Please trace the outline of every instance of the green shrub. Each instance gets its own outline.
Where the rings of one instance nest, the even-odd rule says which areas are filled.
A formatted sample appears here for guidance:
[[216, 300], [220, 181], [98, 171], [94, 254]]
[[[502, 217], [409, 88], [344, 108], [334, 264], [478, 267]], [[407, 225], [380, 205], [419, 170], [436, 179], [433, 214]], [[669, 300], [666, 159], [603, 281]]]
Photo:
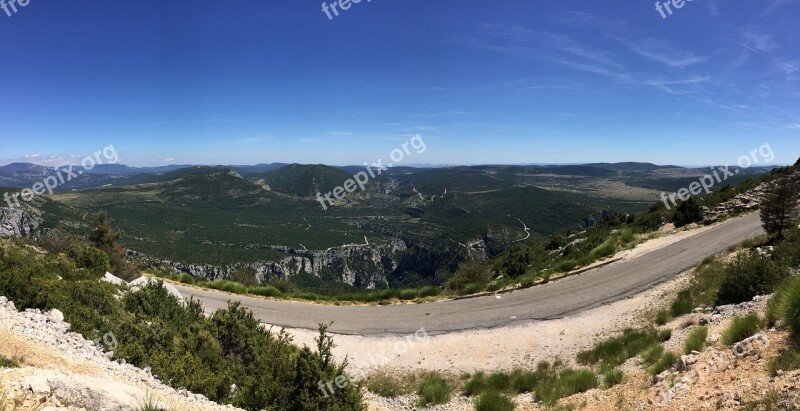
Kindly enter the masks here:
[[17, 368], [19, 367], [19, 363], [18, 361], [14, 359], [10, 359], [0, 356], [0, 368]]
[[660, 359], [664, 353], [665, 350], [661, 344], [654, 344], [646, 350], [641, 354], [643, 360], [646, 364], [651, 366], [656, 364]]
[[597, 387], [598, 385], [597, 376], [590, 370], [573, 370], [569, 369], [560, 372], [559, 377], [561, 388], [561, 398], [584, 392]]
[[444, 404], [450, 401], [452, 389], [448, 383], [440, 375], [433, 373], [426, 376], [419, 385], [417, 393], [420, 397], [420, 405], [424, 406]]
[[462, 294], [467, 295], [479, 293], [484, 291], [485, 287], [485, 284], [473, 283], [472, 284], [468, 284], [461, 292]]
[[622, 370], [615, 368], [616, 369], [611, 369], [603, 373], [603, 378], [605, 388], [610, 388], [623, 382], [624, 374]]
[[258, 286], [254, 287], [248, 287], [246, 293], [249, 294], [256, 295], [264, 297], [274, 297], [276, 298], [283, 297], [283, 294], [277, 289], [271, 286]]
[[677, 361], [677, 356], [673, 353], [668, 351], [663, 353], [659, 359], [652, 367], [650, 371], [654, 375], [660, 374], [662, 372], [674, 366]]
[[768, 369], [771, 375], [776, 376], [778, 371], [788, 371], [800, 369], [800, 353], [796, 346], [791, 346], [782, 350], [779, 355], [769, 361], [768, 365]]
[[680, 291], [676, 299], [671, 306], [670, 312], [673, 317], [679, 317], [686, 314], [691, 313], [694, 308], [690, 292], [689, 290]]
[[448, 290], [454, 291], [465, 294], [465, 288], [472, 284], [485, 284], [489, 282], [491, 278], [490, 267], [487, 263], [471, 262], [465, 262], [460, 264], [457, 270], [445, 283], [444, 288]]
[[658, 325], [664, 325], [668, 322], [670, 318], [670, 314], [666, 311], [664, 310], [660, 310], [662, 311], [657, 312], [655, 322]]
[[110, 265], [108, 255], [101, 250], [81, 243], [74, 243], [67, 250], [67, 255], [71, 258], [78, 268], [86, 269], [98, 277], [104, 276], [105, 272], [110, 271]]
[[197, 280], [196, 278], [186, 273], [180, 273], [182, 274], [178, 277], [178, 281], [185, 284], [194, 284], [198, 281]]
[[486, 385], [489, 390], [498, 391], [505, 391], [510, 388], [511, 377], [507, 374], [501, 372], [497, 372], [490, 375], [486, 380]]
[[531, 372], [518, 371], [512, 373], [510, 385], [513, 392], [519, 394], [533, 392], [537, 383], [537, 377], [535, 373]]
[[600, 363], [611, 366], [617, 366], [622, 364], [628, 359], [633, 357], [641, 353], [655, 343], [659, 342], [660, 338], [659, 333], [652, 329], [644, 331], [640, 331], [629, 329], [624, 331], [622, 336], [616, 337], [599, 343], [592, 349], [579, 353], [577, 357], [579, 363], [584, 364], [595, 364]]
[[377, 376], [373, 376], [368, 379], [366, 386], [369, 391], [384, 398], [393, 398], [406, 393], [400, 381], [397, 378], [384, 374]]
[[722, 335], [722, 341], [727, 345], [732, 345], [756, 334], [760, 329], [762, 324], [758, 316], [754, 314], [751, 314], [744, 317], [734, 317], [731, 323]]
[[488, 392], [475, 399], [475, 411], [513, 411], [516, 407], [513, 401], [504, 395], [494, 392]]
[[216, 280], [211, 282], [206, 285], [210, 288], [239, 295], [246, 294], [248, 289], [245, 285], [238, 283], [230, 281], [224, 280]]
[[485, 391], [487, 386], [486, 381], [486, 375], [482, 372], [476, 372], [465, 384], [463, 390], [463, 394], [468, 397], [479, 395]]
[[704, 349], [706, 340], [708, 335], [708, 331], [707, 327], [698, 327], [690, 332], [685, 342], [684, 347], [684, 353], [689, 354], [693, 351], [701, 351]]
[[784, 324], [790, 329], [794, 337], [798, 341], [800, 341], [800, 279], [795, 279], [790, 282], [785, 291], [782, 307], [782, 316]]
[[613, 244], [609, 243], [604, 243], [604, 244], [591, 251], [590, 255], [593, 260], [596, 260], [607, 257], [612, 256], [616, 253], [616, 248]]
[[789, 273], [788, 268], [769, 259], [758, 255], [751, 251], [739, 256], [726, 267], [724, 279], [719, 290], [717, 301], [717, 305], [734, 304], [750, 301], [757, 295], [771, 294], [778, 285], [787, 278]]

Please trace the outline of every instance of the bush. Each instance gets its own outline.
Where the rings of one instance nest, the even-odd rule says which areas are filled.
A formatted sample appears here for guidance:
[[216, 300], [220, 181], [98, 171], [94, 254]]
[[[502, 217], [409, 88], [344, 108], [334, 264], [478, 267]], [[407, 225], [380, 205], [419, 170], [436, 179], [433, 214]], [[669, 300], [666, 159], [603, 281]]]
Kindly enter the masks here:
[[661, 310], [656, 315], [655, 323], [658, 325], [664, 325], [668, 322], [670, 318], [670, 314], [667, 311]]
[[639, 354], [660, 341], [660, 337], [658, 333], [652, 329], [644, 331], [638, 331], [629, 329], [624, 331], [622, 336], [613, 338], [599, 343], [593, 349], [579, 353], [577, 357], [579, 363], [584, 364], [595, 364], [600, 363], [611, 366], [619, 366], [627, 360]]
[[657, 375], [666, 370], [671, 368], [677, 361], [677, 356], [673, 353], [668, 351], [664, 353], [650, 370], [653, 375]]
[[469, 262], [465, 262], [460, 264], [457, 270], [445, 283], [444, 288], [448, 290], [465, 293], [464, 289], [473, 284], [486, 284], [491, 280], [490, 267], [487, 263]]
[[614, 368], [603, 373], [604, 384], [606, 388], [610, 388], [623, 382], [624, 374], [622, 370]]
[[689, 224], [702, 221], [703, 217], [703, 212], [698, 202], [693, 197], [685, 201], [681, 202], [675, 211], [672, 217], [672, 221], [676, 227], [682, 227]]
[[776, 376], [778, 371], [788, 371], [800, 369], [800, 351], [793, 345], [782, 350], [779, 355], [769, 361], [768, 365], [768, 369], [771, 375]]
[[0, 356], [0, 368], [17, 368], [19, 367], [19, 363], [18, 361], [14, 359], [10, 359]]
[[74, 243], [67, 250], [67, 254], [75, 263], [78, 268], [86, 269], [93, 274], [101, 278], [110, 269], [110, 265], [108, 255], [101, 250], [81, 243]]
[[444, 404], [450, 401], [452, 389], [448, 383], [440, 375], [433, 373], [426, 376], [419, 385], [417, 393], [420, 397], [420, 405], [424, 406]]
[[246, 292], [249, 294], [256, 295], [264, 297], [274, 297], [276, 298], [284, 296], [279, 290], [271, 286], [259, 286], [257, 287], [248, 287]]
[[478, 395], [484, 392], [487, 386], [486, 381], [486, 375], [482, 372], [477, 372], [468, 380], [464, 386], [463, 393], [465, 396], [470, 397]]
[[704, 349], [706, 340], [708, 335], [708, 331], [707, 327], [699, 327], [691, 331], [686, 340], [684, 346], [684, 353], [689, 354], [693, 351], [701, 351]]
[[770, 294], [783, 281], [789, 276], [788, 268], [773, 261], [768, 258], [760, 256], [751, 251], [739, 256], [727, 266], [722, 284], [721, 284], [717, 298], [717, 305], [736, 304], [752, 300], [754, 296]]
[[676, 299], [671, 306], [670, 312], [673, 317], [679, 317], [686, 314], [691, 313], [693, 309], [693, 304], [690, 291], [688, 290], [680, 291]]
[[643, 361], [648, 365], [655, 365], [660, 359], [664, 353], [665, 350], [661, 344], [654, 344], [646, 350], [641, 354]]
[[469, 284], [461, 290], [461, 294], [466, 295], [479, 293], [484, 291], [486, 285], [477, 283], [471, 283], [473, 284]]
[[756, 334], [761, 329], [761, 321], [756, 314], [751, 314], [744, 317], [734, 317], [731, 323], [722, 335], [722, 341], [727, 345], [732, 345]]
[[381, 374], [382, 375], [370, 377], [366, 384], [367, 389], [371, 392], [385, 398], [393, 398], [406, 393], [402, 385], [398, 379], [389, 375]]
[[782, 305], [782, 317], [785, 324], [791, 331], [796, 340], [800, 340], [800, 279], [795, 279], [790, 282], [785, 291], [785, 294], [783, 298], [784, 303]]
[[504, 395], [494, 392], [488, 392], [477, 398], [475, 402], [475, 411], [513, 411], [516, 407], [513, 401]]
[[533, 392], [537, 383], [537, 378], [535, 373], [531, 372], [515, 371], [512, 375], [510, 385], [513, 392], [519, 394]]

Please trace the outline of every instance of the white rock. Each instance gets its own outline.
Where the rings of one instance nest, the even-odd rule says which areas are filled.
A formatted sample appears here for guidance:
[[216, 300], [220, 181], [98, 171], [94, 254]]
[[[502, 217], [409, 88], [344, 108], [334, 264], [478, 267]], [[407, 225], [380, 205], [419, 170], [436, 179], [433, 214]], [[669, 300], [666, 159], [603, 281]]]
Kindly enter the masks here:
[[62, 322], [64, 321], [64, 317], [63, 313], [59, 310], [55, 309], [51, 309], [47, 314], [48, 318], [53, 322]]
[[107, 271], [102, 279], [102, 280], [109, 283], [116, 285], [121, 285], [128, 284], [123, 280], [115, 276], [111, 273]]

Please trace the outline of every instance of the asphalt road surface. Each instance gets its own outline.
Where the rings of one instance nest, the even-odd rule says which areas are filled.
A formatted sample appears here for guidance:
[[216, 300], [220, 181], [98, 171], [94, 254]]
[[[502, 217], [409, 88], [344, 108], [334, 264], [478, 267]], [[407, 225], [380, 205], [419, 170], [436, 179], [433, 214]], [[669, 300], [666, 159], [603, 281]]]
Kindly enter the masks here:
[[703, 232], [640, 256], [536, 287], [494, 296], [420, 304], [363, 307], [320, 305], [245, 297], [215, 291], [177, 285], [183, 296], [200, 300], [208, 311], [226, 307], [228, 300], [239, 301], [253, 312], [261, 322], [289, 328], [316, 329], [319, 323], [334, 322], [329, 331], [341, 334], [382, 336], [409, 334], [423, 328], [432, 335], [475, 329], [488, 329], [539, 320], [560, 318], [637, 294], [698, 264], [706, 257], [722, 251], [747, 239], [764, 233], [758, 214], [753, 214], [728, 221]]

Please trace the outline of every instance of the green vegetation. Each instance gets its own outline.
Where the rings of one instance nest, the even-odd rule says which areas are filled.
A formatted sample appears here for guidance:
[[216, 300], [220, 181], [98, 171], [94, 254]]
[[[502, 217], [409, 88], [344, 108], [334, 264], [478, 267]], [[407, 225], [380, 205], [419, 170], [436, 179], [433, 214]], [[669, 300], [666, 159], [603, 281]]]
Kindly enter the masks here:
[[791, 331], [795, 339], [800, 342], [800, 279], [793, 279], [786, 288], [782, 300], [782, 315], [784, 323]]
[[685, 314], [691, 313], [694, 307], [690, 291], [688, 290], [681, 290], [676, 299], [672, 304], [670, 309], [670, 313], [673, 317], [677, 317], [681, 316]]
[[[106, 260], [98, 258], [73, 260], [68, 253], [39, 254], [23, 240], [0, 240], [0, 293], [15, 302], [18, 309], [59, 309], [75, 331], [92, 340], [111, 331], [119, 342], [114, 356], [138, 367], [150, 367], [156, 376], [177, 388], [182, 387], [223, 404], [231, 404], [249, 410], [273, 409], [278, 410], [361, 410], [359, 387], [351, 384], [326, 397], [318, 388], [319, 381], [330, 381], [343, 374], [344, 366], [333, 361], [331, 353], [333, 343], [326, 334], [326, 327], [321, 327], [316, 350], [295, 347], [285, 333], [274, 333], [264, 330], [250, 312], [234, 303], [206, 318], [199, 303], [192, 301], [182, 304], [159, 284], [152, 284], [134, 293], [125, 293], [121, 299], [115, 298], [120, 289], [99, 279]], [[78, 256], [97, 255], [98, 250], [84, 244]], [[94, 261], [101, 266], [86, 267], [88, 261]], [[233, 393], [230, 388], [234, 382], [238, 387]]]
[[402, 382], [397, 378], [390, 375], [383, 374], [375, 376], [371, 376], [366, 383], [366, 388], [371, 392], [385, 398], [393, 398], [397, 396], [407, 394], [408, 390], [404, 386]]
[[611, 388], [623, 382], [624, 378], [624, 374], [623, 371], [617, 368], [612, 368], [602, 373], [604, 386], [606, 388]]
[[[469, 397], [477, 397], [476, 402], [480, 402], [482, 397], [495, 398], [499, 395], [513, 395], [530, 392], [535, 394], [536, 398], [549, 405], [553, 405], [558, 399], [566, 397], [598, 387], [598, 378], [591, 369], [576, 369], [564, 368], [559, 362], [552, 365], [546, 362], [541, 362], [535, 371], [514, 370], [510, 373], [497, 372], [487, 375], [481, 372], [475, 374], [464, 384], [463, 393]], [[602, 374], [608, 384], [617, 384], [623, 379], [620, 371], [610, 369]]]
[[599, 343], [593, 349], [582, 352], [578, 354], [577, 359], [579, 363], [588, 365], [601, 364], [612, 367], [619, 366], [627, 360], [646, 351], [655, 345], [659, 346], [665, 336], [653, 329], [641, 331], [626, 329], [622, 335]]
[[660, 357], [656, 363], [651, 367], [650, 371], [652, 375], [657, 375], [666, 370], [671, 368], [677, 361], [678, 357], [672, 352], [666, 351]]
[[664, 310], [662, 310], [657, 312], [655, 322], [658, 325], [665, 325], [670, 319], [670, 313]]
[[743, 317], [738, 316], [733, 318], [731, 323], [722, 334], [722, 341], [727, 345], [732, 345], [756, 334], [761, 329], [762, 323], [758, 316], [754, 314], [751, 314]]
[[798, 181], [793, 177], [784, 177], [771, 183], [761, 202], [760, 211], [764, 229], [769, 234], [779, 239], [783, 239], [784, 231], [793, 226], [793, 224], [798, 217], [798, 192], [797, 185]]
[[418, 387], [417, 393], [420, 397], [420, 406], [426, 406], [444, 404], [450, 401], [452, 389], [448, 382], [441, 376], [435, 373], [431, 373], [423, 378]]
[[726, 267], [724, 279], [719, 289], [717, 300], [718, 305], [739, 303], [749, 301], [757, 295], [765, 295], [770, 293], [789, 276], [788, 267], [770, 258], [760, 256], [751, 250], [740, 255]]
[[20, 364], [19, 365], [19, 361], [15, 359], [11, 359], [0, 356], [0, 368], [18, 368]]
[[698, 327], [690, 332], [685, 342], [684, 347], [684, 354], [689, 354], [693, 351], [702, 351], [705, 347], [705, 342], [708, 336], [708, 331], [707, 327]]
[[488, 392], [481, 395], [475, 400], [475, 411], [513, 411], [516, 407], [513, 401], [508, 397], [502, 394], [495, 392]]

